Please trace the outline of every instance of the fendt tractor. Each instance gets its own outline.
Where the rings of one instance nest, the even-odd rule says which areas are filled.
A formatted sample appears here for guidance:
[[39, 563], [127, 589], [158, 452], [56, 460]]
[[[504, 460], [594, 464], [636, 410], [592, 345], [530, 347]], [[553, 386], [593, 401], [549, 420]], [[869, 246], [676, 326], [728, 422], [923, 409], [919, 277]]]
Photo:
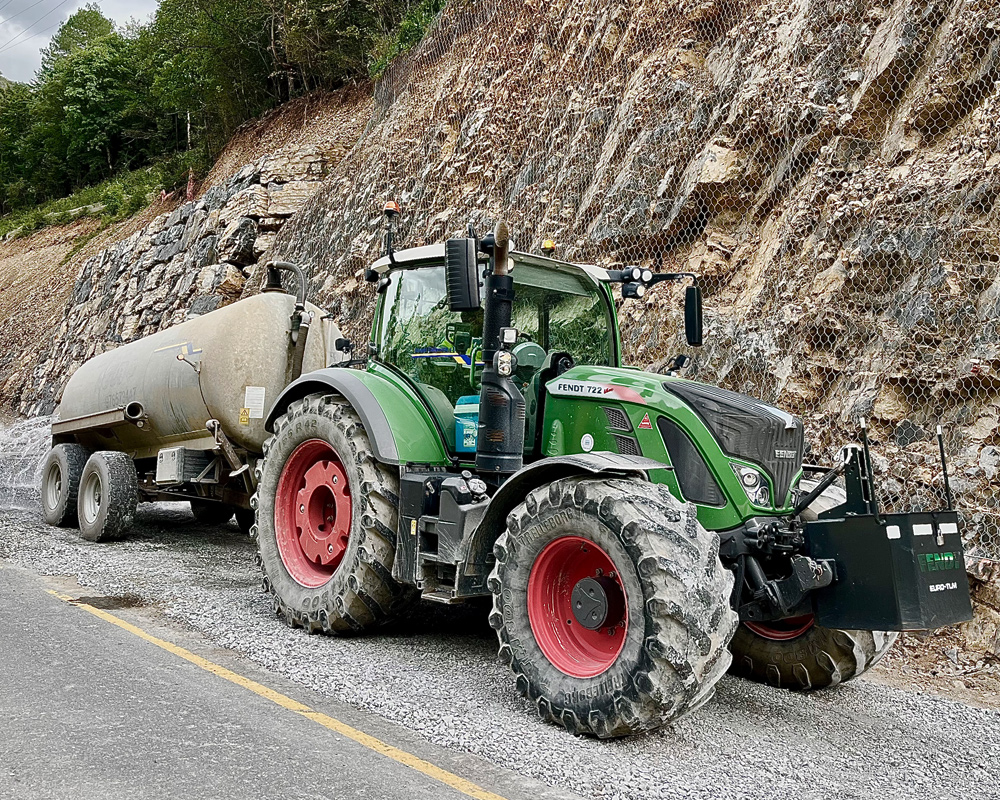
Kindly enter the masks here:
[[[238, 522], [258, 543], [263, 579], [277, 613], [290, 625], [333, 635], [371, 631], [422, 600], [451, 604], [492, 597], [489, 622], [499, 636], [499, 655], [541, 717], [577, 733], [609, 738], [653, 729], [705, 704], [726, 669], [783, 688], [815, 691], [856, 677], [880, 660], [901, 630], [940, 628], [972, 616], [961, 538], [941, 447], [946, 508], [902, 515], [880, 508], [865, 429], [828, 467], [804, 463], [804, 424], [791, 414], [741, 394], [679, 377], [623, 366], [613, 287], [636, 299], [661, 280], [679, 282], [688, 344], [702, 344], [701, 294], [695, 275], [655, 273], [639, 266], [610, 270], [512, 250], [506, 228], [394, 252], [391, 207], [384, 256], [365, 272], [378, 294], [371, 339], [356, 351], [327, 314], [307, 301], [303, 271], [290, 263], [269, 263], [262, 293], [96, 357], [72, 375], [62, 398], [41, 488], [45, 519], [53, 525], [76, 525], [89, 540], [115, 539], [128, 531], [139, 501], [187, 501], [200, 521]], [[295, 274], [295, 297], [281, 287], [285, 272]]]

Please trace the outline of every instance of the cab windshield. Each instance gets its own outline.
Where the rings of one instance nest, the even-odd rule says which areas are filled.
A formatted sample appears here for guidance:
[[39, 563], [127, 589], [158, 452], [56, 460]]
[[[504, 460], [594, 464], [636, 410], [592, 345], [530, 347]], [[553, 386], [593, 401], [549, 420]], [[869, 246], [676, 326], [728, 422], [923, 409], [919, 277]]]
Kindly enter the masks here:
[[[483, 311], [452, 312], [448, 304], [444, 266], [435, 266], [391, 271], [378, 328], [378, 360], [409, 377], [437, 418], [451, 450], [455, 449], [455, 411], [478, 400], [482, 362]], [[511, 322], [520, 335], [515, 351], [519, 365], [515, 378], [522, 391], [531, 391], [546, 358], [552, 353], [569, 353], [576, 364], [613, 365], [614, 341], [611, 310], [600, 288], [586, 276], [557, 268], [543, 268], [519, 262], [512, 273], [515, 285], [515, 300]]]

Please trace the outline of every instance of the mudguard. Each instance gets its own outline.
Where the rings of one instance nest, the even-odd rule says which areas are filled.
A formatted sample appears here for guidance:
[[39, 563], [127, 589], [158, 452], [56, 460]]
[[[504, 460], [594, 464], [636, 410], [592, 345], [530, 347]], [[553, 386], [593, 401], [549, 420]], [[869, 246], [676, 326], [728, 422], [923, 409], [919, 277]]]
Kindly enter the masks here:
[[266, 417], [265, 430], [273, 432], [274, 421], [285, 412], [291, 403], [313, 393], [336, 393], [344, 397], [359, 415], [371, 442], [375, 458], [384, 463], [398, 465], [412, 463], [435, 466], [451, 464], [431, 416], [420, 401], [378, 375], [344, 368], [327, 368], [305, 374], [287, 386], [278, 397]]
[[492, 497], [480, 523], [468, 539], [463, 560], [459, 565], [459, 594], [475, 595], [488, 593], [485, 583], [489, 570], [488, 558], [497, 539], [506, 528], [507, 515], [534, 489], [559, 479], [576, 476], [635, 477], [646, 479], [651, 470], [672, 470], [670, 466], [648, 458], [599, 451], [595, 452], [546, 458], [527, 466], [510, 477]]

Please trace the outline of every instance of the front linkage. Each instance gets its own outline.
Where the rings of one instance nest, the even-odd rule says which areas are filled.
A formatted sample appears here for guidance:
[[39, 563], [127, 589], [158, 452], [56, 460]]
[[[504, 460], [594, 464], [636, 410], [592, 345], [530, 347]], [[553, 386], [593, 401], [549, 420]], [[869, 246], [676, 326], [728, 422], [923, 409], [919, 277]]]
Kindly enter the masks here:
[[[738, 529], [722, 533], [720, 553], [724, 562], [737, 573], [732, 602], [742, 622], [763, 623], [814, 614], [816, 624], [832, 628], [894, 631], [933, 629], [967, 620], [971, 615], [971, 601], [963, 578], [964, 558], [957, 513], [953, 508], [942, 446], [942, 467], [948, 507], [932, 512], [883, 515], [879, 509], [865, 423], [861, 420], [862, 444], [843, 447], [838, 464], [799, 498], [790, 517], [754, 517]], [[815, 520], [802, 516], [842, 476], [847, 487], [842, 502], [820, 513]], [[787, 559], [786, 577], [769, 579], [763, 564]]]

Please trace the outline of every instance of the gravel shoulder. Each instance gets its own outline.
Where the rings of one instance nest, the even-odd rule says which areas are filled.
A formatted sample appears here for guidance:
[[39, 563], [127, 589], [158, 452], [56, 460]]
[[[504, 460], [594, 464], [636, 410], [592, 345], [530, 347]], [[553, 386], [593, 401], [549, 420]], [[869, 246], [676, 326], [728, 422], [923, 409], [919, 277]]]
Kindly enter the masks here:
[[714, 701], [658, 734], [610, 742], [579, 738], [539, 721], [514, 689], [507, 671], [496, 659], [497, 644], [483, 607], [447, 607], [422, 603], [409, 618], [373, 636], [342, 638], [313, 636], [288, 628], [275, 617], [261, 588], [254, 547], [232, 524], [215, 530], [197, 524], [184, 505], [143, 506], [134, 532], [123, 542], [98, 544], [83, 541], [72, 531], [49, 528], [32, 509], [0, 511], [0, 558], [42, 574], [70, 576], [95, 594], [127, 598], [155, 606], [172, 619], [300, 685], [358, 709], [383, 716], [454, 752], [476, 754], [498, 765], [589, 798], [867, 798], [874, 795], [973, 798], [1000, 797], [1000, 712], [893, 685], [882, 670], [874, 680], [862, 679], [830, 691], [800, 696], [726, 676], [720, 683]]

